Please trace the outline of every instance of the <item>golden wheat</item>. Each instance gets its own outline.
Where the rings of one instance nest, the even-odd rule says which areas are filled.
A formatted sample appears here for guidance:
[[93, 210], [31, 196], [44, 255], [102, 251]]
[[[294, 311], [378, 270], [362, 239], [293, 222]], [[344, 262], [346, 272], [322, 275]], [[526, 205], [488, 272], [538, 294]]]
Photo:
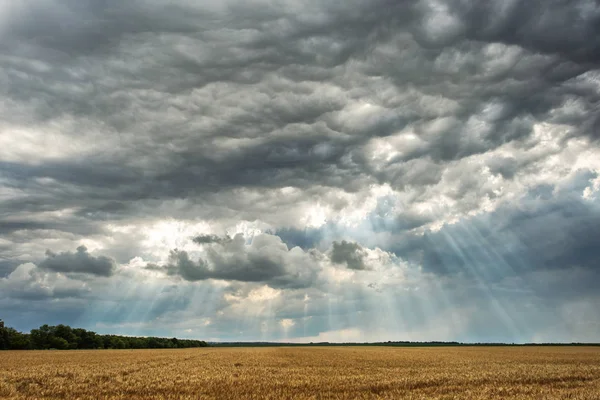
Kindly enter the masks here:
[[172, 350], [25, 351], [0, 353], [0, 398], [17, 399], [49, 398], [56, 399], [175, 399], [220, 398], [275, 399], [290, 398], [311, 399], [332, 398], [485, 399], [600, 399], [600, 347], [470, 347], [450, 348], [354, 347], [319, 347], [291, 348], [215, 348]]

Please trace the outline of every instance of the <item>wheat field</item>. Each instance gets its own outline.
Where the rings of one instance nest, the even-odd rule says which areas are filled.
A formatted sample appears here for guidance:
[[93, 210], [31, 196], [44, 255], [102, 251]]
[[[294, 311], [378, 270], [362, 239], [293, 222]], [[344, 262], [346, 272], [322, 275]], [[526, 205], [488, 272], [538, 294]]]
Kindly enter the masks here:
[[207, 398], [284, 399], [288, 398], [309, 399], [379, 398], [440, 399], [600, 399], [600, 347], [451, 347], [429, 348], [377, 347], [281, 347], [277, 348], [214, 348], [171, 350], [12, 351], [0, 352], [0, 398], [15, 399], [186, 399]]

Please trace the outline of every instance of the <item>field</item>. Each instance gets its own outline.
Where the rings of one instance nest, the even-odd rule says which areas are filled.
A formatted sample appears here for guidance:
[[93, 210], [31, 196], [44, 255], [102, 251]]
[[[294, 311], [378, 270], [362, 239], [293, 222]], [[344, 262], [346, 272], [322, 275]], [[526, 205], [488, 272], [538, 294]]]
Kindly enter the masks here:
[[214, 348], [171, 350], [10, 351], [0, 353], [0, 398], [18, 399], [31, 398], [88, 399], [135, 399], [158, 398], [166, 399], [223, 398], [277, 399], [288, 398], [312, 399], [329, 398], [492, 399], [600, 399], [600, 347], [454, 347], [432, 348], [372, 347], [283, 347], [279, 348]]

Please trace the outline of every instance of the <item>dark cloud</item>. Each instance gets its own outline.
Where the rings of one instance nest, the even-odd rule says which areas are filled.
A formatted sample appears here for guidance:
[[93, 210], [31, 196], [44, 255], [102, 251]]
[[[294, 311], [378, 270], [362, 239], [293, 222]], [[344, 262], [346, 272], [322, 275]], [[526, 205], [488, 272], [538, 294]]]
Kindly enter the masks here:
[[[31, 299], [54, 298], [72, 302], [104, 288], [95, 285], [121, 273], [134, 283], [147, 276], [203, 289], [212, 302], [230, 312], [227, 300], [210, 290], [212, 280], [229, 280], [232, 298], [242, 298], [261, 285], [306, 291], [282, 310], [320, 313], [308, 305], [314, 297], [325, 310], [324, 292], [334, 290], [322, 268], [331, 261], [367, 275], [381, 271], [366, 268], [365, 254], [388, 249], [423, 273], [481, 300], [481, 288], [533, 292], [548, 299], [543, 283], [557, 293], [555, 305], [591, 295], [591, 283], [597, 282], [598, 192], [600, 104], [600, 9], [596, 0], [525, 0], [470, 2], [460, 0], [238, 1], [215, 2], [83, 0], [27, 0], [0, 5], [0, 236], [0, 284]], [[196, 304], [188, 298], [201, 295], [192, 291], [158, 300], [155, 311], [144, 309], [151, 318]], [[384, 294], [390, 285], [371, 276], [354, 289], [339, 283], [348, 292]], [[92, 255], [82, 246], [75, 252], [64, 251], [89, 240], [113, 258]], [[136, 301], [146, 302], [151, 295], [123, 287]], [[125, 306], [110, 313], [112, 322], [124, 323]], [[366, 299], [349, 300], [356, 309], [368, 310]], [[476, 332], [487, 321], [484, 315], [467, 328]]]
[[494, 174], [499, 174], [505, 179], [512, 179], [518, 170], [519, 168], [518, 161], [513, 157], [498, 157], [490, 160], [488, 164], [490, 171]]
[[[96, 51], [100, 51], [116, 45], [126, 34], [140, 34], [153, 31], [176, 32], [193, 32], [199, 30], [199, 21], [193, 21], [190, 8], [184, 9], [178, 5], [162, 6], [157, 4], [134, 2], [126, 4], [111, 0], [105, 1], [86, 0], [82, 1], [56, 1], [42, 2], [29, 0], [8, 8], [13, 18], [9, 19], [4, 29], [8, 34], [4, 37], [5, 43], [17, 39], [27, 41], [71, 55], [86, 54]], [[196, 13], [195, 18], [202, 16]]]
[[[20, 40], [29, 44], [28, 50], [7, 49], [13, 56], [1, 61], [8, 90], [5, 94], [20, 112], [5, 111], [4, 115], [19, 126], [49, 121], [70, 125], [61, 132], [68, 137], [98, 128], [108, 140], [108, 149], [89, 155], [72, 154], [57, 161], [43, 161], [33, 166], [16, 160], [2, 165], [9, 185], [30, 192], [27, 201], [8, 202], [5, 209], [26, 205], [33, 211], [79, 208], [80, 215], [93, 221], [119, 219], [135, 214], [140, 202], [198, 197], [237, 187], [279, 188], [286, 186], [308, 188], [315, 184], [355, 192], [372, 183], [388, 183], [400, 191], [407, 186], [426, 187], [440, 183], [445, 163], [489, 151], [510, 141], [527, 139], [537, 121], [554, 120], [579, 128], [579, 133], [594, 135], [599, 91], [592, 85], [595, 57], [597, 8], [590, 2], [515, 2], [503, 7], [499, 2], [484, 6], [450, 1], [437, 8], [425, 1], [357, 1], [343, 7], [328, 1], [318, 5], [319, 18], [311, 18], [313, 11], [292, 9], [283, 4], [269, 4], [259, 12], [242, 5], [198, 7], [181, 1], [165, 7], [148, 2], [127, 4], [93, 1], [39, 4], [28, 2], [14, 9], [4, 41], [6, 46]], [[373, 138], [390, 137], [410, 126], [423, 141], [422, 145], [391, 158], [383, 168], [374, 168], [363, 150]], [[355, 104], [369, 102], [374, 113], [355, 120], [347, 117]], [[559, 115], [552, 110], [576, 98], [583, 112]], [[36, 183], [41, 178], [51, 180], [52, 196]], [[515, 175], [497, 165], [493, 168], [509, 180]], [[49, 48], [69, 57], [47, 56]]]
[[[534, 1], [494, 2], [483, 4], [467, 4], [463, 2], [456, 10], [466, 22], [467, 27], [466, 36], [479, 40], [492, 41], [498, 41], [504, 43], [515, 44], [534, 51], [559, 55], [577, 62], [590, 63], [598, 66], [600, 62], [600, 41], [597, 36], [600, 31], [600, 10], [596, 1], [590, 0], [568, 1], [560, 0], [543, 1], [543, 0]], [[457, 1], [449, 3], [452, 5], [460, 3]]]
[[330, 257], [332, 262], [339, 264], [345, 264], [349, 269], [358, 270], [368, 269], [364, 262], [365, 252], [359, 244], [345, 241], [337, 242], [333, 241], [332, 246], [331, 255]]
[[226, 242], [231, 241], [231, 237], [221, 237], [217, 235], [209, 234], [207, 235], [201, 235], [197, 236], [192, 239], [194, 243], [202, 245], [203, 244], [209, 244]]
[[173, 250], [170, 255], [168, 264], [163, 267], [154, 265], [147, 266], [150, 270], [165, 271], [171, 275], [177, 275], [188, 281], [200, 281], [210, 279], [228, 280], [246, 282], [263, 282], [275, 287], [296, 288], [309, 286], [315, 282], [318, 264], [312, 259], [311, 255], [298, 248], [289, 250], [279, 237], [271, 235], [263, 234], [254, 237], [250, 244], [246, 244], [243, 234], [239, 234], [229, 240], [225, 241], [221, 240], [203, 243], [212, 243], [213, 247], [207, 247], [205, 256], [194, 262], [186, 251]]
[[76, 253], [68, 252], [64, 252], [56, 254], [49, 250], [46, 251], [47, 258], [41, 262], [38, 266], [43, 269], [56, 272], [71, 273], [77, 273], [108, 277], [112, 275], [116, 268], [115, 262], [110, 258], [103, 256], [95, 257], [89, 254], [85, 246], [78, 246]]

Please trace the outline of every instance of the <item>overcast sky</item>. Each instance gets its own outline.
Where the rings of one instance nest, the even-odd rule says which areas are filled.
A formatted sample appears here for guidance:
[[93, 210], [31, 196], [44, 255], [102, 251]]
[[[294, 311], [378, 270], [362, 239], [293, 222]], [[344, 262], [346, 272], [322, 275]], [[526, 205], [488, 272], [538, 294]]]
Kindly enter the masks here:
[[600, 341], [600, 6], [596, 0], [203, 0], [0, 0], [0, 319], [21, 330], [59, 322], [106, 333], [187, 337], [208, 340], [372, 341], [386, 340], [531, 341]]

